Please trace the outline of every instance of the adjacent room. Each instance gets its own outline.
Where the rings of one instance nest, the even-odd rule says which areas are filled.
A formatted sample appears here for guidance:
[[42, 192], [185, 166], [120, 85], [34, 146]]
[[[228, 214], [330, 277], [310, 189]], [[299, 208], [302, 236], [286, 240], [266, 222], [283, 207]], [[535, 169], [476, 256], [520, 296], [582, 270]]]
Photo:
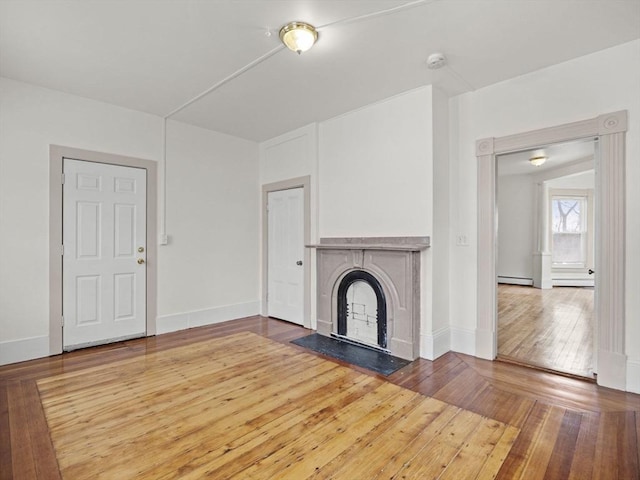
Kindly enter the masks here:
[[501, 0], [345, 0], [341, 1], [179, 0], [0, 0], [0, 479], [163, 478], [265, 479], [500, 478], [640, 478], [640, 189], [640, 2], [636, 0], [555, 1]]

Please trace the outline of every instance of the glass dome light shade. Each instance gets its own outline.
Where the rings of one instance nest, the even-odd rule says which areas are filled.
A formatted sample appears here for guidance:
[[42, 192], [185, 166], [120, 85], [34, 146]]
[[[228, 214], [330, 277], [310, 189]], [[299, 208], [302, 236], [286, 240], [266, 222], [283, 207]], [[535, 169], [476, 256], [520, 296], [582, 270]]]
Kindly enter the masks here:
[[291, 50], [299, 54], [310, 49], [316, 41], [318, 36], [316, 29], [312, 25], [302, 22], [291, 22], [280, 29], [279, 35], [282, 42]]

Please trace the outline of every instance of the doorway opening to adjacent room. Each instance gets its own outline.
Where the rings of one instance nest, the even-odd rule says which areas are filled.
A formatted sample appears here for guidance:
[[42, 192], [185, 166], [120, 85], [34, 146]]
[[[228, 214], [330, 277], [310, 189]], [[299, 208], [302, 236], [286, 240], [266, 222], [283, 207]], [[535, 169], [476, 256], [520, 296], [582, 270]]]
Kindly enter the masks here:
[[500, 155], [497, 159], [497, 199], [498, 221], [497, 270], [498, 288], [498, 358], [589, 379], [594, 379], [594, 303], [595, 267], [594, 242], [597, 217], [594, 207], [596, 140], [585, 139]]

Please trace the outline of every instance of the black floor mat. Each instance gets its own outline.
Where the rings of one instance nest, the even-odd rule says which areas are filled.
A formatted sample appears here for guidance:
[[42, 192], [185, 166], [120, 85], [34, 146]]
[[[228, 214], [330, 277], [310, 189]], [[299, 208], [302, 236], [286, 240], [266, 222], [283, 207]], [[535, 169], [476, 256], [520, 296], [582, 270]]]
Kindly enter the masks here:
[[323, 354], [376, 372], [386, 376], [405, 366], [411, 362], [407, 360], [392, 356], [388, 354], [363, 347], [315, 333], [308, 336], [302, 337], [291, 342], [295, 344], [315, 351]]

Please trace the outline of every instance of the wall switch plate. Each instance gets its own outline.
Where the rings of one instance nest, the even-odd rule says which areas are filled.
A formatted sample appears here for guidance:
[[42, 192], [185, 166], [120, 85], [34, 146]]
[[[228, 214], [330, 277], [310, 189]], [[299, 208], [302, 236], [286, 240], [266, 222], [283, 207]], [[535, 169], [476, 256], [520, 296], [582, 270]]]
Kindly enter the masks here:
[[457, 235], [456, 238], [456, 245], [459, 246], [469, 246], [468, 239], [467, 235], [461, 234], [463, 235]]
[[166, 234], [159, 234], [159, 245], [167, 245], [168, 243], [168, 235]]

